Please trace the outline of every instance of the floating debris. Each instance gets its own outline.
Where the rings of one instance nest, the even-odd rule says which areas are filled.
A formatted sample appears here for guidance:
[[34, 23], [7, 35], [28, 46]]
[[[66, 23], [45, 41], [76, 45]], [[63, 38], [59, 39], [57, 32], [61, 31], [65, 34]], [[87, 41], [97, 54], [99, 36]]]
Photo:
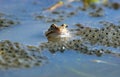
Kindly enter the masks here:
[[55, 10], [55, 9], [60, 7], [63, 6], [64, 3], [61, 1], [58, 2], [46, 10], [52, 11]]
[[[42, 20], [48, 23], [57, 23], [63, 21], [63, 20], [76, 14], [76, 10], [74, 11], [69, 12], [68, 10], [70, 9], [65, 10], [61, 10], [57, 9], [55, 9], [64, 5], [67, 5], [72, 2], [76, 0], [66, 0], [64, 1], [60, 1], [56, 3], [56, 4], [51, 7], [40, 12], [40, 14], [36, 15], [35, 13], [35, 19]], [[73, 7], [73, 9], [74, 9], [74, 8]]]

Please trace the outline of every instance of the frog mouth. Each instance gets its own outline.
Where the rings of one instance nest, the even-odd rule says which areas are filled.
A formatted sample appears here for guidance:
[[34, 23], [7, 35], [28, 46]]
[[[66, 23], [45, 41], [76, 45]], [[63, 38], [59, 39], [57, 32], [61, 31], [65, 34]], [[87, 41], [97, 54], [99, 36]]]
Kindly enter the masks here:
[[67, 37], [71, 37], [70, 33], [68, 32], [55, 31], [51, 31], [45, 35], [48, 37], [53, 37], [51, 38], [61, 37], [59, 38]]

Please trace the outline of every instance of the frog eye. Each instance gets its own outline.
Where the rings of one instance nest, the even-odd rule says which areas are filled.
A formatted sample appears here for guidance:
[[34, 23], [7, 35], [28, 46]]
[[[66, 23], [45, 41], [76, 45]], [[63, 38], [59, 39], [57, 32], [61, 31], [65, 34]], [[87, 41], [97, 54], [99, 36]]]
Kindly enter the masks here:
[[58, 25], [54, 24], [53, 24], [49, 27], [54, 28]]
[[63, 24], [60, 26], [65, 26], [67, 24]]
[[60, 25], [63, 26], [67, 28], [69, 26], [65, 24]]
[[55, 30], [57, 25], [56, 24], [52, 24], [48, 30], [48, 31], [53, 30]]

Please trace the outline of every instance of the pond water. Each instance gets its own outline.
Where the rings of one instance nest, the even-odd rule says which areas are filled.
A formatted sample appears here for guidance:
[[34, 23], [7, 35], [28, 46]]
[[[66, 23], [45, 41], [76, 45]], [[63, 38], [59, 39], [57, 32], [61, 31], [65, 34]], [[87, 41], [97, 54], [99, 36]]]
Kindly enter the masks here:
[[[93, 17], [89, 16], [89, 12], [91, 12], [91, 8], [85, 11], [79, 11], [75, 12], [75, 15], [71, 16], [66, 16], [69, 12], [73, 12], [77, 10], [77, 7], [83, 5], [79, 2], [74, 2], [70, 3], [73, 7], [68, 9], [67, 4], [57, 9], [59, 11], [64, 10], [68, 13], [64, 15], [64, 20], [63, 20], [59, 22], [46, 22], [46, 21], [50, 20], [46, 18], [44, 19], [36, 19], [37, 14], [38, 15], [42, 15], [42, 14], [52, 18], [56, 17], [56, 15], [52, 14], [49, 12], [44, 14], [43, 9], [47, 8], [59, 1], [57, 0], [9, 0], [1, 0], [0, 3], [0, 12], [5, 14], [9, 16], [9, 14], [12, 19], [16, 19], [21, 23], [7, 28], [5, 28], [0, 30], [0, 40], [10, 40], [14, 42], [19, 42], [26, 45], [33, 45], [37, 46], [44, 42], [47, 42], [47, 40], [44, 34], [44, 33], [49, 27], [52, 23], [54, 23], [60, 25], [64, 23], [69, 25], [69, 29], [76, 28], [78, 28], [73, 24], [80, 23], [90, 27], [97, 28], [101, 28], [104, 26], [99, 25], [100, 20], [101, 21], [108, 21], [116, 24], [120, 24], [120, 9], [116, 10], [104, 7], [105, 12], [105, 16], [101, 17]], [[37, 66], [29, 68], [17, 68], [11, 69], [13, 68], [7, 69], [0, 69], [0, 77], [119, 77], [120, 75], [120, 56], [116, 56], [107, 54], [105, 54], [99, 57], [95, 55], [89, 55], [80, 53], [74, 50], [65, 50], [63, 53], [59, 52], [59, 51], [53, 54], [48, 51], [49, 50], [44, 50], [43, 52], [42, 50], [42, 55], [46, 56], [48, 58], [46, 63], [45, 63], [41, 66]], [[115, 51], [119, 53], [120, 53], [120, 48], [113, 48], [113, 52]]]

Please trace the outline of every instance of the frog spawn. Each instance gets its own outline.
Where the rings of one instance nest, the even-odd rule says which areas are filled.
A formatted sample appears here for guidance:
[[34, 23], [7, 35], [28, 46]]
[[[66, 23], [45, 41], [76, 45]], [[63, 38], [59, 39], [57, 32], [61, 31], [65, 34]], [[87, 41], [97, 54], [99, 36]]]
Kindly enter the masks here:
[[76, 30], [76, 34], [77, 36], [81, 36], [83, 41], [87, 41], [94, 45], [95, 44], [97, 44], [107, 46], [119, 47], [120, 45], [120, 26], [117, 26], [111, 23], [108, 23], [110, 24], [105, 27], [100, 29], [95, 28], [85, 27], [80, 24], [76, 24], [77, 27], [78, 25], [79, 29]]
[[93, 46], [89, 47], [91, 46], [85, 44], [83, 41], [79, 40], [69, 40], [71, 41], [63, 42], [64, 41], [60, 42], [51, 42], [41, 43], [43, 44], [39, 45], [39, 49], [40, 47], [43, 52], [46, 48], [47, 49], [52, 53], [54, 54], [56, 52], [60, 51], [62, 53], [67, 50], [74, 50], [78, 53], [81, 53], [89, 55], [94, 55], [98, 56], [98, 57], [103, 55], [106, 54], [112, 55], [115, 56], [120, 57], [120, 53], [114, 52], [106, 48], [105, 50], [105, 48], [95, 49], [94, 50], [94, 46], [92, 47]]
[[82, 44], [81, 40], [70, 40], [72, 41], [62, 42], [64, 41], [56, 42], [49, 42], [43, 43], [39, 46], [42, 50], [47, 49], [52, 53], [55, 53], [57, 51], [64, 52], [66, 50], [82, 50], [83, 48], [83, 51], [88, 49], [87, 48], [86, 46]]
[[25, 67], [29, 67], [37, 65], [40, 65], [41, 64], [43, 60], [41, 60], [45, 58], [42, 56], [41, 55], [39, 51], [40, 51], [39, 48], [32, 46], [26, 46], [21, 44], [17, 42], [12, 42], [8, 40], [4, 40], [6, 41], [0, 41], [0, 68], [8, 68], [12, 67], [14, 68]]
[[16, 42], [12, 42], [8, 40], [4, 40], [6, 41], [1, 41], [0, 44], [0, 68], [8, 68], [12, 67], [13, 68], [28, 67], [39, 65], [43, 62], [44, 58], [45, 60], [46, 58], [42, 56], [41, 55], [39, 51], [45, 51], [43, 50], [48, 49], [51, 53], [55, 53], [55, 52], [59, 51], [63, 53], [66, 50], [75, 50], [76, 52], [85, 54], [89, 55], [93, 55], [100, 56], [104, 54], [108, 54], [116, 56], [120, 56], [120, 53], [116, 53], [106, 49], [93, 49], [86, 45], [83, 41], [79, 40], [73, 40], [65, 42], [49, 42], [43, 43], [39, 45], [39, 48], [34, 46], [26, 46]]

